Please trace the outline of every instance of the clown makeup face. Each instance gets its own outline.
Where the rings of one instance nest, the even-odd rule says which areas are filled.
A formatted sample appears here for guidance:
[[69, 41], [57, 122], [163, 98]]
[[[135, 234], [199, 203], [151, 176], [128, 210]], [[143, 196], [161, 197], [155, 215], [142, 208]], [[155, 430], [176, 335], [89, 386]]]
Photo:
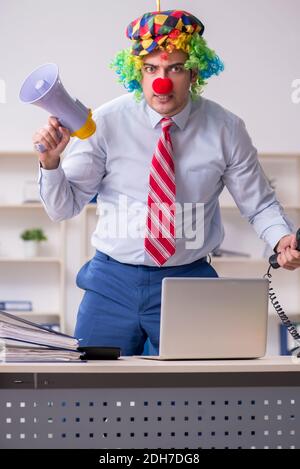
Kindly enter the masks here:
[[[188, 56], [184, 51], [176, 50], [167, 55], [163, 55], [161, 51], [156, 51], [145, 56], [142, 71], [142, 85], [144, 96], [149, 106], [164, 117], [171, 117], [182, 111], [188, 102], [190, 85], [196, 81], [197, 77], [197, 71], [191, 71], [183, 68]], [[153, 90], [152, 85], [157, 78], [169, 78], [173, 84], [173, 90], [167, 94], [158, 94]]]

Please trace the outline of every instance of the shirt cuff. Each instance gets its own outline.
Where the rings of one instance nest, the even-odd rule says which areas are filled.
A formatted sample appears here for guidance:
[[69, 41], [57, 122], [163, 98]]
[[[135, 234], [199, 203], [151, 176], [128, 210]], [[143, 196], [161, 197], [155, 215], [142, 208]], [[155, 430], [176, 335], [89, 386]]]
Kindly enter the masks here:
[[39, 174], [38, 183], [40, 183], [42, 178], [44, 183], [45, 182], [50, 185], [55, 185], [60, 181], [61, 181], [64, 176], [64, 172], [61, 166], [61, 162], [59, 162], [59, 166], [55, 169], [51, 169], [51, 170], [46, 169], [41, 166], [41, 162], [39, 165]]
[[281, 239], [284, 236], [292, 234], [292, 231], [285, 225], [273, 225], [265, 230], [262, 236], [263, 240], [269, 244], [273, 250], [278, 243]]

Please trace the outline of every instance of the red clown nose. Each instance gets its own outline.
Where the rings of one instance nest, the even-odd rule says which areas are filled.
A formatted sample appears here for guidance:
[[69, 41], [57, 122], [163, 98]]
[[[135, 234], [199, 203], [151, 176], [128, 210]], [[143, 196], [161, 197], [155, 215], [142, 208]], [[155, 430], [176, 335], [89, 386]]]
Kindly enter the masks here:
[[167, 78], [158, 78], [154, 80], [152, 84], [153, 91], [157, 94], [161, 94], [163, 95], [171, 93], [173, 89], [173, 83], [171, 79]]

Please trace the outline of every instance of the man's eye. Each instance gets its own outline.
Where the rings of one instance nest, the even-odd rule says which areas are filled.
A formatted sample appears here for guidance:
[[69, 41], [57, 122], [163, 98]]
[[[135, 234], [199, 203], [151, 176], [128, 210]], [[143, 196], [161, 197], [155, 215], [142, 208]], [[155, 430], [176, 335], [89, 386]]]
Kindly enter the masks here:
[[144, 67], [145, 72], [150, 73], [154, 73], [155, 69], [155, 67], [151, 66], [148, 66]]
[[176, 73], [181, 72], [183, 71], [183, 67], [178, 65], [177, 65], [171, 68], [172, 73], [173, 72], [178, 72]]

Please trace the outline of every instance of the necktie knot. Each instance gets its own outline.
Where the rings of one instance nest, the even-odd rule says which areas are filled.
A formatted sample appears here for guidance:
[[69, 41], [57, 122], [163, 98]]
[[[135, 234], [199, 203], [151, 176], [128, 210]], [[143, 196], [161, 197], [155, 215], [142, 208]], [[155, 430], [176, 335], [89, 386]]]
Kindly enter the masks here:
[[161, 126], [163, 131], [170, 130], [170, 128], [174, 125], [174, 121], [170, 118], [163, 118], [162, 120], [161, 118], [160, 124], [161, 122]]

